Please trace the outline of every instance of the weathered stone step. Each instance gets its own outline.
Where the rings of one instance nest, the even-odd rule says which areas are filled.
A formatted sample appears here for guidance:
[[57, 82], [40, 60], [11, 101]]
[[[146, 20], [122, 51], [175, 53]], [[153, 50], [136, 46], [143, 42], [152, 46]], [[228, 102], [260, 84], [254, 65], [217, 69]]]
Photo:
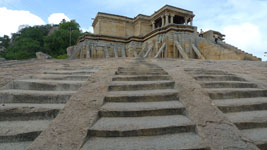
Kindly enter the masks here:
[[200, 85], [204, 88], [256, 88], [258, 87], [257, 84], [252, 83], [248, 82], [232, 81], [206, 81], [204, 82], [200, 82]]
[[165, 102], [149, 102], [129, 103], [105, 103], [102, 107], [100, 112], [100, 116], [103, 117], [132, 117], [151, 116], [170, 115], [181, 115], [185, 114], [185, 108], [183, 104], [181, 102], [177, 101], [167, 101]]
[[254, 98], [246, 98], [230, 99], [218, 100], [214, 100], [213, 102], [221, 111], [226, 113], [229, 112], [236, 112], [245, 111], [262, 110], [267, 110], [267, 97], [258, 97]]
[[173, 81], [169, 81], [165, 80], [167, 81], [113, 81], [109, 87], [109, 90], [112, 91], [127, 91], [142, 90], [146, 90], [163, 89], [173, 89], [175, 83]]
[[83, 70], [87, 71], [90, 70], [88, 71], [100, 69], [97, 67], [92, 66], [90, 67], [75, 67], [77, 66], [73, 67], [75, 66], [69, 66], [71, 67], [68, 67], [58, 68], [54, 70], [63, 71], [68, 71]]
[[20, 104], [17, 103], [13, 104], [9, 104], [1, 105], [0, 108], [0, 121], [6, 121], [25, 120], [36, 120], [51, 119], [55, 118], [58, 113], [64, 106], [64, 104]]
[[78, 75], [80, 74], [74, 75], [67, 75], [51, 74], [37, 74], [30, 76], [31, 79], [35, 79], [50, 80], [69, 80], [80, 81], [84, 81], [89, 80], [87, 79], [91, 76], [89, 75]]
[[199, 81], [246, 81], [245, 79], [232, 75], [197, 75], [193, 77], [195, 78], [195, 79]]
[[256, 129], [252, 129], [242, 130], [241, 132], [243, 135], [244, 136], [253, 141], [258, 147], [259, 148], [262, 150], [266, 150], [267, 148], [267, 128], [258, 128]]
[[22, 142], [12, 142], [4, 143], [0, 143], [0, 150], [26, 150], [32, 142], [33, 141], [26, 141]]
[[49, 120], [31, 120], [27, 121], [1, 121], [0, 124], [0, 143], [7, 142], [26, 141], [31, 141], [35, 139], [43, 130], [47, 128], [51, 121]]
[[155, 72], [163, 72], [165, 71], [161, 68], [157, 68], [159, 67], [156, 68], [152, 68], [142, 67], [131, 67], [127, 68], [119, 67], [118, 70], [120, 72], [139, 71], [140, 73], [140, 71]]
[[232, 74], [225, 72], [221, 70], [201, 70], [203, 69], [199, 70], [189, 69], [184, 69], [184, 70], [193, 74], [202, 75], [232, 75]]
[[160, 116], [138, 117], [103, 117], [98, 120], [89, 130], [89, 134], [92, 136], [103, 137], [117, 137], [138, 136], [149, 136], [167, 134], [173, 133], [190, 132], [194, 132], [195, 130], [195, 126], [192, 121], [188, 119], [188, 118], [182, 115], [172, 115], [168, 116]]
[[90, 75], [94, 73], [95, 71], [88, 70], [90, 71], [82, 70], [77, 70], [73, 71], [45, 71], [42, 73], [47, 74], [53, 74], [68, 75], [75, 75], [79, 74], [80, 75], [81, 74], [86, 75]]
[[111, 80], [116, 81], [151, 81], [166, 80], [171, 80], [171, 77], [167, 75], [126, 75], [128, 76], [122, 75], [117, 75]]
[[116, 91], [108, 92], [108, 93], [105, 98], [105, 102], [147, 102], [164, 101], [169, 101], [176, 100], [178, 99], [177, 94], [178, 94], [176, 90], [168, 89], [164, 89], [162, 90], [154, 90], [136, 91]]
[[267, 126], [267, 111], [265, 110], [263, 111], [247, 111], [243, 112], [227, 113], [226, 115], [229, 119], [231, 121], [240, 129], [244, 129], [259, 128], [266, 128]]
[[211, 99], [227, 99], [240, 98], [244, 98], [261, 97], [267, 97], [267, 90], [262, 89], [250, 88], [237, 88], [233, 89], [227, 88], [217, 88], [213, 89], [206, 89]]
[[175, 150], [180, 149], [187, 150], [201, 150], [208, 149], [206, 144], [199, 136], [194, 133], [188, 132], [190, 133], [181, 133], [171, 134], [156, 136], [152, 136], [130, 137], [116, 137], [111, 138], [93, 137], [88, 140], [84, 145], [82, 149], [83, 150], [102, 150], [106, 149], [111, 150]]
[[168, 75], [168, 73], [167, 72], [157, 71], [159, 72], [152, 71], [154, 72], [144, 71], [137, 72], [135, 71], [127, 71], [121, 72], [123, 71], [118, 71], [114, 74], [119, 75]]
[[79, 89], [85, 82], [83, 81], [77, 81], [59, 80], [47, 80], [29, 79], [26, 79], [22, 80], [14, 80], [12, 88], [15, 89], [33, 90], [48, 91], [75, 91]]
[[4, 90], [0, 91], [0, 103], [66, 103], [71, 96], [71, 95], [75, 93], [75, 91], [43, 91], [25, 90]]

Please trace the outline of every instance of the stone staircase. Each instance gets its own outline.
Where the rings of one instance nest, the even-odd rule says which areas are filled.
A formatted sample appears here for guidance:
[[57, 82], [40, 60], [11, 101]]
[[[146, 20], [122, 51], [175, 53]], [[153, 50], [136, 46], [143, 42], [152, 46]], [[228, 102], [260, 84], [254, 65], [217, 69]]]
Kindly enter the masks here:
[[244, 79], [232, 74], [223, 71], [217, 70], [193, 69], [185, 69], [185, 71], [191, 73], [194, 77], [205, 90], [209, 95], [213, 102], [228, 118], [231, 121], [240, 129], [243, 136], [250, 140], [257, 145], [260, 149], [265, 150], [267, 149], [267, 89], [260, 88], [257, 84], [249, 82]]
[[29, 144], [45, 129], [47, 128], [50, 123], [64, 106], [64, 105], [68, 100], [87, 80], [89, 76], [97, 70], [97, 68], [91, 67], [79, 67], [75, 68], [71, 67], [65, 67], [58, 69], [45, 71], [41, 74], [35, 74], [26, 78], [16, 80], [4, 87], [0, 91], [0, 149], [2, 150], [26, 149]]
[[149, 64], [142, 60], [140, 60], [128, 67], [120, 67], [116, 73], [110, 86], [109, 87], [109, 91], [104, 100], [104, 103], [99, 112], [99, 118], [93, 126], [89, 128], [88, 135], [88, 139], [83, 146], [82, 149], [99, 150], [107, 149], [122, 150], [151, 149], [155, 150], [180, 149], [208, 149], [201, 137], [197, 135], [195, 125], [186, 115], [186, 111], [184, 105], [179, 100], [177, 96], [177, 92], [174, 88], [175, 83], [172, 81], [170, 75], [161, 68], [153, 64]]

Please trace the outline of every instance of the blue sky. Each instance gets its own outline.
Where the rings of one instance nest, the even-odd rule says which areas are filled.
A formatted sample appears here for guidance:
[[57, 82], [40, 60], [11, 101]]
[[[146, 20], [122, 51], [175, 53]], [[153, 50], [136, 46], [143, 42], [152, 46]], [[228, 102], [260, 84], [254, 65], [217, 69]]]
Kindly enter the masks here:
[[75, 19], [80, 25], [83, 30], [92, 31], [92, 20], [99, 11], [132, 17], [134, 17], [140, 13], [150, 15], [155, 11], [167, 4], [194, 11], [195, 16], [194, 21], [194, 25], [198, 27], [198, 30], [203, 29], [204, 31], [210, 29], [219, 31], [227, 36], [225, 41], [266, 60], [267, 57], [264, 58], [264, 53], [267, 49], [267, 0], [187, 0], [109, 0], [0, 0], [0, 36], [18, 31], [18, 26], [22, 24], [35, 25], [50, 23], [56, 23], [63, 19]]

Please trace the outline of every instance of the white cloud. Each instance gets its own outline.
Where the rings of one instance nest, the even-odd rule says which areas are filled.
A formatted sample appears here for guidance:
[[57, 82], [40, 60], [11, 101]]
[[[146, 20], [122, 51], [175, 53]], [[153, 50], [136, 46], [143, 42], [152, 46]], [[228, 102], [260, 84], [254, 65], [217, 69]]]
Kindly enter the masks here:
[[94, 33], [93, 27], [91, 25], [90, 27], [86, 29], [87, 28], [82, 28], [80, 29], [84, 32], [87, 32]]
[[33, 14], [28, 11], [20, 10], [13, 10], [2, 7], [4, 8], [0, 8], [0, 36], [7, 35], [9, 35], [18, 31], [18, 27], [21, 25], [29, 25], [31, 26], [36, 25], [41, 25], [46, 23], [39, 17]]
[[68, 17], [63, 13], [55, 13], [51, 14], [48, 18], [49, 25], [50, 24], [59, 24], [64, 18], [66, 21], [70, 21], [69, 17]]

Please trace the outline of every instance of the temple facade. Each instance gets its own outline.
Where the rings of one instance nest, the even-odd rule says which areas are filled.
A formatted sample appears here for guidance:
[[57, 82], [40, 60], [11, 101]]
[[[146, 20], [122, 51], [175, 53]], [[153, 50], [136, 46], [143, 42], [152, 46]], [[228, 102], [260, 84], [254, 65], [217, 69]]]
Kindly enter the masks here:
[[156, 58], [171, 58], [194, 59], [228, 60], [226, 59], [237, 60], [252, 60], [259, 61], [260, 59], [233, 46], [224, 42], [224, 35], [219, 32], [211, 30], [201, 33], [197, 33], [197, 27], [193, 26], [194, 14], [192, 11], [187, 10], [168, 5], [166, 5], [154, 13], [150, 16], [140, 14], [133, 18], [117, 15], [99, 12], [95, 18], [93, 24], [94, 32], [93, 34], [89, 33], [79, 38], [79, 39], [76, 45], [68, 48], [67, 51], [69, 58], [74, 59], [78, 58], [83, 59], [117, 57], [133, 57]]

